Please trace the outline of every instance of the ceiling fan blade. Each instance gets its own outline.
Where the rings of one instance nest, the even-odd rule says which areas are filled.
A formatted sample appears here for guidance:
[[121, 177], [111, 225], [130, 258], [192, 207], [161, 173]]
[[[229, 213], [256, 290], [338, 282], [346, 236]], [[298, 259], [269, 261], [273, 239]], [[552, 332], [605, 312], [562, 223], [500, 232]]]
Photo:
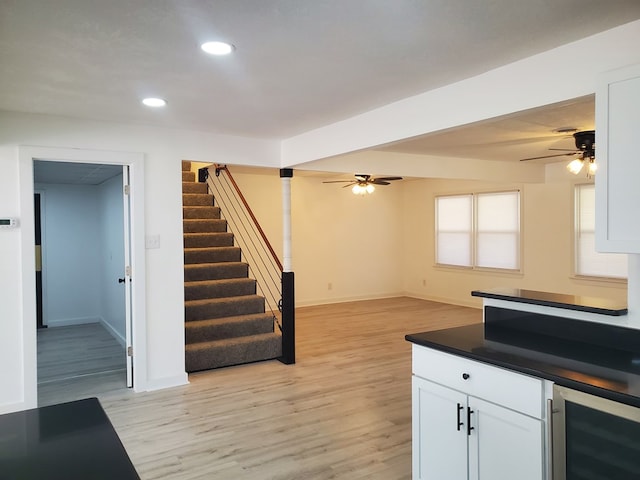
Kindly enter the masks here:
[[543, 156], [520, 159], [520, 161], [525, 161], [541, 159], [557, 157], [564, 156], [572, 156], [576, 154], [575, 152], [570, 152], [572, 153], [564, 153], [552, 155]]
[[374, 179], [377, 181], [390, 181], [401, 180], [404, 178], [400, 177], [382, 177]]
[[343, 186], [342, 188], [346, 188], [356, 184], [359, 183], [354, 181], [349, 183], [348, 184]]
[[354, 181], [352, 180], [338, 180], [334, 181], [324, 181], [321, 183], [351, 183]]
[[571, 151], [576, 153], [576, 154], [581, 152], [574, 149], [566, 149], [554, 148], [550, 148], [547, 150], [558, 151]]
[[380, 185], [390, 185], [390, 182], [385, 181], [382, 179], [373, 179], [375, 180], [371, 180], [367, 183], [371, 184]]

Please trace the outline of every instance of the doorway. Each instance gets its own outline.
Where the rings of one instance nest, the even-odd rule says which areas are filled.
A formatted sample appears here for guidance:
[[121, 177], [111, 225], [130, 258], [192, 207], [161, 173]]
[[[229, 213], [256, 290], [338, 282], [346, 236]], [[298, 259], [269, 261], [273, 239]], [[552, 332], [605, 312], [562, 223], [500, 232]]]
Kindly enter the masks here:
[[41, 252], [41, 262], [36, 256], [36, 290], [38, 310], [43, 312], [37, 324], [38, 404], [42, 406], [129, 387], [126, 362], [127, 302], [131, 300], [125, 294], [124, 272], [126, 267], [125, 254], [129, 241], [127, 234], [128, 204], [123, 198], [123, 183], [128, 166], [44, 161], [35, 160], [34, 165], [34, 203], [36, 242], [36, 253]]
[[[36, 292], [34, 278], [35, 264], [33, 252], [35, 235], [34, 176], [34, 163], [40, 161], [44, 164], [53, 162], [117, 166], [121, 172], [126, 171], [130, 174], [131, 187], [129, 196], [130, 218], [129, 230], [131, 243], [129, 268], [129, 274], [125, 273], [126, 283], [129, 294], [130, 308], [126, 308], [130, 321], [130, 334], [126, 340], [129, 344], [127, 349], [133, 356], [128, 357], [132, 373], [131, 378], [134, 391], [146, 391], [146, 340], [144, 258], [144, 155], [139, 153], [100, 151], [96, 150], [19, 146], [22, 231], [22, 278], [24, 318], [23, 326], [24, 408], [32, 408], [38, 405], [37, 338]], [[43, 254], [43, 324], [51, 323], [47, 321], [47, 256]], [[47, 194], [41, 197], [45, 216], [47, 208]], [[44, 244], [48, 243], [46, 227], [42, 231]], [[135, 279], [130, 275], [137, 271], [143, 273]], [[121, 278], [123, 265], [117, 278]]]

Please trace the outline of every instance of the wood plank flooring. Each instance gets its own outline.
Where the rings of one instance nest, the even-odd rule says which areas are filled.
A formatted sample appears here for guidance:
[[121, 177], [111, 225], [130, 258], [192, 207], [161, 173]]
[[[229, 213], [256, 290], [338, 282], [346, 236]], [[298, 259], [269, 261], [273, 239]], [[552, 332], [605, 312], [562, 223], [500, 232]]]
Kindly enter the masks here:
[[111, 392], [98, 395], [142, 479], [190, 480], [195, 479], [255, 479], [286, 480], [370, 479], [389, 480], [411, 478], [411, 347], [404, 339], [404, 334], [481, 322], [482, 311], [402, 297], [398, 298], [310, 307], [297, 309], [297, 364], [288, 366], [272, 361], [192, 374], [189, 385], [160, 391], [135, 394], [129, 391]]
[[77, 399], [112, 391], [124, 391], [126, 387], [126, 362], [124, 349], [100, 323], [87, 324], [39, 329], [37, 333], [38, 367], [38, 405], [43, 406]]

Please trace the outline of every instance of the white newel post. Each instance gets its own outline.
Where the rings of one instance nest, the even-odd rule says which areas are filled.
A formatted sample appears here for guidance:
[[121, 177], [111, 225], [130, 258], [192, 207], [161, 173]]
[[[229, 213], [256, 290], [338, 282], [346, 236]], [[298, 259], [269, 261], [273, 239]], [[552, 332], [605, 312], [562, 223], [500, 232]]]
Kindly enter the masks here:
[[291, 236], [291, 178], [293, 173], [291, 169], [281, 169], [282, 195], [283, 225], [283, 272], [292, 272]]

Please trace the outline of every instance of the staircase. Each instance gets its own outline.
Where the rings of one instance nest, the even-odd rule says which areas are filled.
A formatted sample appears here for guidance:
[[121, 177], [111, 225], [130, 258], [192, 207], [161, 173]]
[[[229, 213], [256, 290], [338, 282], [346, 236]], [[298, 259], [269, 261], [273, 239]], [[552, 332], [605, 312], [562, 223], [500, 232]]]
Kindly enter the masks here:
[[256, 294], [256, 281], [248, 277], [249, 265], [242, 262], [241, 249], [235, 246], [233, 233], [227, 232], [227, 221], [221, 218], [220, 208], [213, 206], [213, 195], [209, 194], [206, 183], [197, 183], [189, 161], [182, 161], [185, 303], [185, 360], [187, 372], [192, 372], [277, 358], [282, 355], [282, 337], [274, 332], [274, 317], [272, 313], [265, 313], [265, 299]]

